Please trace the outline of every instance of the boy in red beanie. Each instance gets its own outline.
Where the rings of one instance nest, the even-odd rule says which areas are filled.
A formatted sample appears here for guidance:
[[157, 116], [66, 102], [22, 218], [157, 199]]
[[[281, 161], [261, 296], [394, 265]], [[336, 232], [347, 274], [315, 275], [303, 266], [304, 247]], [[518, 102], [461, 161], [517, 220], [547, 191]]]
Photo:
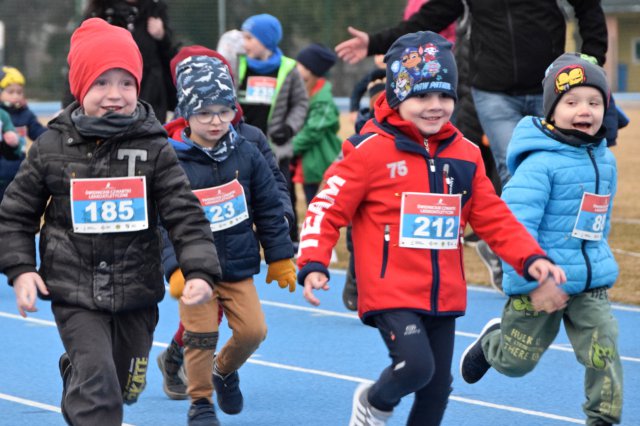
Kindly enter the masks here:
[[[8, 189], [0, 210], [0, 242], [7, 250], [0, 252], [0, 270], [7, 275], [14, 289], [20, 315], [36, 311], [35, 302], [38, 294], [51, 300], [51, 306], [65, 350], [58, 363], [63, 381], [62, 412], [68, 424], [82, 425], [121, 426], [123, 419], [123, 404], [135, 403], [145, 386], [148, 358], [158, 317], [157, 303], [164, 297], [164, 286], [160, 256], [161, 244], [158, 221], [168, 230], [186, 281], [182, 299], [188, 305], [210, 301], [214, 283], [220, 279], [220, 268], [208, 223], [171, 146], [167, 143], [166, 133], [154, 116], [151, 106], [137, 98], [142, 70], [142, 60], [136, 44], [128, 31], [96, 18], [85, 21], [72, 36], [68, 58], [70, 86], [76, 100], [49, 124], [49, 128], [33, 145], [14, 182]], [[40, 230], [40, 270], [36, 268], [34, 237]]]

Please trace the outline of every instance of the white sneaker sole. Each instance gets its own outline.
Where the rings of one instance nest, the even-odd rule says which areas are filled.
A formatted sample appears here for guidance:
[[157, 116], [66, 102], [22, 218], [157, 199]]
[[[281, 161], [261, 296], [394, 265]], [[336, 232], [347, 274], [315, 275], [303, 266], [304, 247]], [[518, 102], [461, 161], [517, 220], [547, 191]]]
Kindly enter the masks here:
[[464, 351], [460, 359], [459, 366], [459, 370], [460, 376], [462, 379], [462, 365], [467, 354], [485, 334], [488, 329], [497, 323], [499, 324], [501, 322], [501, 318], [493, 318], [485, 325], [479, 335], [474, 341], [474, 342], [467, 347]]

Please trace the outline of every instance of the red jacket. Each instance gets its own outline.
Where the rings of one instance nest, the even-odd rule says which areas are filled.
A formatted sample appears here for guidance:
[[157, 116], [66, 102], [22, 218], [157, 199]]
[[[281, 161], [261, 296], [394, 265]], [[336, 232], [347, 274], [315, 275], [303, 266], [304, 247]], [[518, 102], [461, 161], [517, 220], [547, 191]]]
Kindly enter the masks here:
[[448, 167], [453, 183], [451, 193], [462, 194], [459, 236], [469, 222], [474, 230], [498, 255], [522, 274], [526, 265], [545, 255], [543, 251], [495, 192], [485, 172], [481, 155], [477, 146], [464, 138], [454, 126], [448, 123], [437, 134], [425, 139], [411, 122], [404, 121], [382, 96], [375, 106], [375, 118], [366, 123], [360, 134], [348, 139], [343, 146], [345, 157], [335, 168], [335, 174], [310, 204], [302, 229], [298, 261], [300, 284], [311, 271], [327, 272], [332, 250], [339, 237], [339, 229], [352, 221], [356, 272], [358, 283], [358, 309], [364, 322], [370, 314], [392, 309], [407, 309], [431, 315], [463, 315], [466, 308], [466, 284], [464, 275], [462, 243], [454, 250], [436, 250], [405, 248], [398, 246], [402, 192], [445, 193], [443, 167]]

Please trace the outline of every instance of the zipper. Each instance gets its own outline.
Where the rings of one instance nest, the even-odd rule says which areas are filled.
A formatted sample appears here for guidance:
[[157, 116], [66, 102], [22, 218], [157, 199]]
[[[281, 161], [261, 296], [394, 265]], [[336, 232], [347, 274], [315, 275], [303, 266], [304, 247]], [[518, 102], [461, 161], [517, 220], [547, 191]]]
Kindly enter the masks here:
[[380, 275], [381, 278], [384, 278], [385, 276], [388, 260], [388, 256], [390, 237], [390, 225], [386, 224], [384, 227], [383, 253], [382, 263], [382, 267]]
[[[581, 246], [581, 251], [583, 255], [587, 269], [587, 279], [586, 279], [584, 291], [588, 291], [591, 287], [592, 279], [592, 269], [590, 259], [587, 253], [587, 241], [583, 239]], [[599, 171], [593, 150], [593, 147], [589, 146], [587, 148], [587, 152], [594, 168], [595, 176], [595, 193], [598, 194], [599, 192]]]

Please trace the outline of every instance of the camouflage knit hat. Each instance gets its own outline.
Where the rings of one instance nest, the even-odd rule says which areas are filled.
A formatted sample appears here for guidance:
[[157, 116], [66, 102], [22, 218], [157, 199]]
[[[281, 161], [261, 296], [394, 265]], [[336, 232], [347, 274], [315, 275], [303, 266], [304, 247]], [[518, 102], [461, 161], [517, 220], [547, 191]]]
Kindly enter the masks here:
[[236, 111], [236, 96], [233, 82], [226, 65], [218, 59], [207, 56], [191, 56], [178, 64], [176, 68], [176, 81], [178, 103], [175, 114], [188, 120], [193, 113], [209, 105], [222, 105]]

